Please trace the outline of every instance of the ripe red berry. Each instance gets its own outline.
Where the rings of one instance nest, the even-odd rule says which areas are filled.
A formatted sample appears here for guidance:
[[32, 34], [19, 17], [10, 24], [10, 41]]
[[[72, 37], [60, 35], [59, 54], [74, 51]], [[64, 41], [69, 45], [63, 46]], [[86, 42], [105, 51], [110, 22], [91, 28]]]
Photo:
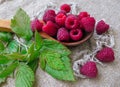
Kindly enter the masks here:
[[32, 19], [30, 26], [31, 24], [31, 28], [34, 33], [35, 30], [40, 31], [42, 30], [43, 23], [38, 20], [36, 17], [33, 21]]
[[57, 14], [57, 15], [63, 13], [65, 15], [66, 15], [66, 11], [62, 10], [60, 10]]
[[90, 15], [86, 12], [80, 12], [78, 16], [79, 20], [80, 20], [85, 17], [90, 17]]
[[78, 29], [72, 29], [70, 32], [70, 38], [74, 41], [78, 41], [82, 38], [83, 34], [82, 30]]
[[114, 50], [113, 52], [112, 48], [106, 47], [102, 49], [96, 54], [96, 58], [102, 62], [110, 62], [114, 61], [115, 57], [114, 59]]
[[70, 12], [71, 8], [69, 4], [65, 4], [61, 5], [60, 9], [66, 11], [66, 13]]
[[64, 42], [68, 42], [69, 40], [69, 34], [68, 30], [64, 28], [60, 28], [57, 33], [57, 40]]
[[66, 18], [66, 15], [62, 13], [61, 13], [59, 14], [55, 17], [55, 19], [56, 23], [61, 26], [64, 26]]
[[81, 23], [83, 26], [86, 32], [93, 32], [94, 31], [95, 23], [95, 19], [92, 17], [85, 17], [81, 19]]
[[80, 73], [90, 78], [95, 78], [97, 76], [98, 72], [98, 70], [96, 66], [96, 63], [91, 61], [89, 61], [85, 63], [80, 69]]
[[56, 24], [51, 21], [49, 21], [46, 23], [47, 24], [42, 27], [42, 31], [43, 31], [49, 35], [51, 36], [55, 36], [57, 33], [57, 31]]
[[65, 21], [65, 24], [66, 28], [71, 29], [75, 29], [79, 26], [79, 22], [77, 17], [72, 15], [71, 15], [67, 17]]
[[43, 21], [45, 22], [50, 21], [55, 22], [55, 18], [56, 14], [54, 10], [50, 9], [48, 10], [46, 10], [43, 16]]
[[102, 20], [98, 22], [96, 28], [96, 30], [97, 34], [101, 34], [106, 32], [109, 28], [109, 25], [107, 24]]

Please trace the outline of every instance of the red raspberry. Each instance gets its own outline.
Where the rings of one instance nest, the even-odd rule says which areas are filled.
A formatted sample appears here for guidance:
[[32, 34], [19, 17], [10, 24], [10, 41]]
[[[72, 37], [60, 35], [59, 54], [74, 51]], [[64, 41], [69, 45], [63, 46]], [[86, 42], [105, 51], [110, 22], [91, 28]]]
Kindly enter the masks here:
[[52, 21], [48, 21], [46, 24], [46, 25], [43, 26], [42, 29], [44, 32], [51, 36], [55, 36], [57, 33], [56, 23], [55, 25]]
[[82, 30], [78, 29], [72, 29], [70, 32], [70, 36], [73, 41], [77, 41], [81, 39], [83, 35], [83, 34]]
[[101, 61], [104, 62], [110, 62], [114, 61], [115, 57], [114, 59], [114, 50], [113, 52], [112, 48], [106, 47], [102, 49], [96, 54], [96, 58]]
[[55, 18], [56, 23], [61, 26], [64, 26], [66, 18], [66, 14], [65, 16], [63, 13], [59, 13], [61, 14], [58, 14]]
[[109, 28], [109, 25], [107, 24], [102, 20], [98, 22], [96, 28], [96, 30], [97, 34], [101, 34], [106, 32]]
[[42, 30], [43, 23], [38, 20], [36, 17], [33, 21], [32, 19], [30, 26], [31, 24], [31, 28], [34, 33], [35, 30], [40, 31]]
[[93, 32], [94, 30], [95, 23], [95, 19], [92, 17], [85, 17], [81, 19], [81, 23], [83, 26], [86, 32]]
[[46, 10], [43, 16], [43, 21], [45, 22], [50, 21], [55, 22], [55, 18], [56, 14], [54, 10], [48, 9], [50, 10]]
[[61, 5], [60, 9], [66, 11], [66, 13], [70, 12], [71, 8], [69, 4], [65, 4]]
[[69, 40], [69, 34], [67, 30], [68, 29], [62, 28], [60, 28], [57, 33], [57, 40], [64, 42], [68, 42]]
[[75, 29], [79, 26], [79, 22], [77, 17], [72, 15], [71, 15], [67, 17], [65, 21], [65, 24], [66, 28], [71, 29]]
[[98, 70], [96, 66], [96, 63], [91, 61], [89, 61], [85, 63], [80, 69], [80, 73], [90, 78], [95, 78], [97, 76], [98, 72]]
[[90, 15], [86, 12], [80, 12], [78, 16], [79, 20], [80, 20], [85, 17], [90, 17]]
[[61, 13], [64, 13], [62, 14], [66, 15], [66, 11], [62, 10], [60, 10], [57, 14], [57, 15]]

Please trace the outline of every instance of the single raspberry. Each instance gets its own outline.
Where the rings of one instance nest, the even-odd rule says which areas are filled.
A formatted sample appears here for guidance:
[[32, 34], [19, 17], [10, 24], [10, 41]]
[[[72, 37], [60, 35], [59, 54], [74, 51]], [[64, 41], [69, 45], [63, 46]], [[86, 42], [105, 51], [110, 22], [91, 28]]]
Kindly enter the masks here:
[[86, 12], [80, 12], [78, 16], [79, 20], [80, 20], [85, 17], [90, 17], [90, 15]]
[[102, 20], [97, 23], [96, 30], [97, 34], [99, 34], [99, 35], [106, 32], [109, 28], [109, 25], [107, 24]]
[[55, 18], [56, 23], [61, 26], [64, 26], [66, 18], [66, 14], [65, 16], [63, 13], [59, 13], [61, 14], [58, 14]]
[[83, 34], [82, 30], [78, 29], [72, 29], [70, 32], [70, 37], [73, 41], [77, 41], [81, 39], [83, 35]]
[[98, 70], [96, 66], [96, 63], [91, 61], [89, 61], [85, 63], [80, 69], [80, 73], [90, 78], [95, 78], [97, 76], [98, 72]]
[[65, 4], [61, 5], [60, 9], [66, 11], [66, 13], [70, 12], [71, 8], [69, 4]]
[[66, 28], [71, 29], [75, 29], [79, 26], [79, 22], [77, 17], [72, 15], [71, 15], [67, 17], [65, 21], [65, 24]]
[[115, 57], [114, 59], [114, 50], [113, 52], [112, 48], [106, 47], [102, 49], [96, 54], [96, 58], [102, 62], [110, 62], [114, 61]]
[[55, 18], [56, 14], [54, 10], [50, 9], [48, 10], [46, 10], [43, 16], [43, 21], [45, 22], [50, 21], [55, 22]]
[[83, 26], [86, 32], [93, 32], [94, 31], [95, 23], [95, 19], [92, 17], [85, 17], [81, 19], [81, 23]]
[[64, 42], [68, 42], [69, 40], [69, 31], [68, 33], [67, 29], [63, 28], [60, 28], [57, 33], [57, 40]]
[[55, 23], [54, 23], [51, 21], [47, 21], [46, 26], [45, 24], [42, 28], [42, 32], [43, 31], [49, 35], [51, 36], [55, 36], [57, 33], [57, 29]]
[[57, 15], [63, 13], [65, 15], [66, 15], [66, 11], [62, 10], [60, 10], [57, 14]]
[[32, 19], [30, 26], [31, 24], [31, 28], [34, 33], [35, 30], [40, 31], [42, 30], [43, 23], [38, 20], [36, 17], [33, 21]]

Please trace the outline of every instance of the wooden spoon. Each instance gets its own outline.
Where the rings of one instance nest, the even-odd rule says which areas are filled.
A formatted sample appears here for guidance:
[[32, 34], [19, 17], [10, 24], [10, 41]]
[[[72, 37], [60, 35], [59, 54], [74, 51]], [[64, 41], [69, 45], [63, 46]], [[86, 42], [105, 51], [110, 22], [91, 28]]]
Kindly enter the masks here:
[[[10, 28], [11, 21], [9, 20], [4, 20], [0, 19], [0, 31], [12, 32], [11, 27]], [[59, 42], [67, 46], [76, 46], [86, 41], [87, 40], [92, 36], [93, 32], [91, 33], [87, 33], [85, 37], [81, 40], [76, 42]], [[44, 38], [53, 40], [57, 41], [57, 40], [47, 34], [43, 32], [40, 32], [40, 35]]]

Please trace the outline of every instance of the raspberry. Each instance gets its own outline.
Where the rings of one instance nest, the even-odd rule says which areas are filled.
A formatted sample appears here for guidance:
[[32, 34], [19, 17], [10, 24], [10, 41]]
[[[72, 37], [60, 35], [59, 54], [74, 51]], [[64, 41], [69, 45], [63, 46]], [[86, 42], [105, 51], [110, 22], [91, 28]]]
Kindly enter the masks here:
[[48, 21], [46, 24], [46, 25], [43, 26], [42, 29], [44, 32], [51, 36], [55, 36], [57, 33], [56, 23], [55, 25], [52, 21]]
[[70, 5], [66, 4], [62, 4], [64, 5], [61, 5], [60, 9], [66, 11], [66, 13], [70, 12], [71, 8]]
[[67, 17], [65, 21], [65, 24], [66, 28], [71, 29], [75, 29], [79, 26], [79, 22], [77, 17], [72, 15], [71, 15]]
[[90, 15], [86, 12], [80, 12], [78, 16], [79, 20], [80, 20], [85, 17], [90, 17]]
[[60, 28], [57, 33], [57, 40], [64, 42], [68, 42], [69, 40], [69, 34], [67, 30], [68, 29], [62, 28]]
[[112, 48], [106, 47], [102, 49], [96, 54], [96, 58], [102, 62], [110, 62], [114, 61], [115, 57], [114, 59], [114, 50], [113, 52]]
[[48, 9], [50, 10], [46, 10], [43, 16], [43, 21], [45, 22], [50, 21], [55, 22], [55, 17], [56, 15], [54, 10]]
[[96, 30], [97, 34], [99, 34], [99, 35], [106, 32], [109, 28], [109, 25], [107, 24], [102, 20], [97, 23]]
[[72, 29], [70, 32], [70, 36], [73, 41], [77, 41], [81, 39], [83, 35], [82, 30], [78, 29]]
[[36, 17], [33, 21], [32, 19], [30, 26], [31, 24], [31, 28], [34, 33], [35, 30], [40, 31], [42, 30], [43, 23], [38, 20]]
[[55, 18], [56, 23], [61, 26], [64, 26], [66, 18], [66, 14], [65, 16], [63, 13], [59, 13], [61, 14], [58, 14]]
[[57, 15], [61, 13], [64, 13], [62, 14], [66, 15], [66, 11], [62, 10], [60, 10], [57, 14]]
[[95, 19], [92, 17], [85, 17], [81, 19], [81, 23], [83, 26], [86, 32], [93, 32], [94, 30], [95, 23]]
[[97, 76], [98, 72], [96, 65], [96, 63], [91, 61], [89, 61], [85, 63], [80, 69], [80, 73], [90, 78], [95, 78]]

